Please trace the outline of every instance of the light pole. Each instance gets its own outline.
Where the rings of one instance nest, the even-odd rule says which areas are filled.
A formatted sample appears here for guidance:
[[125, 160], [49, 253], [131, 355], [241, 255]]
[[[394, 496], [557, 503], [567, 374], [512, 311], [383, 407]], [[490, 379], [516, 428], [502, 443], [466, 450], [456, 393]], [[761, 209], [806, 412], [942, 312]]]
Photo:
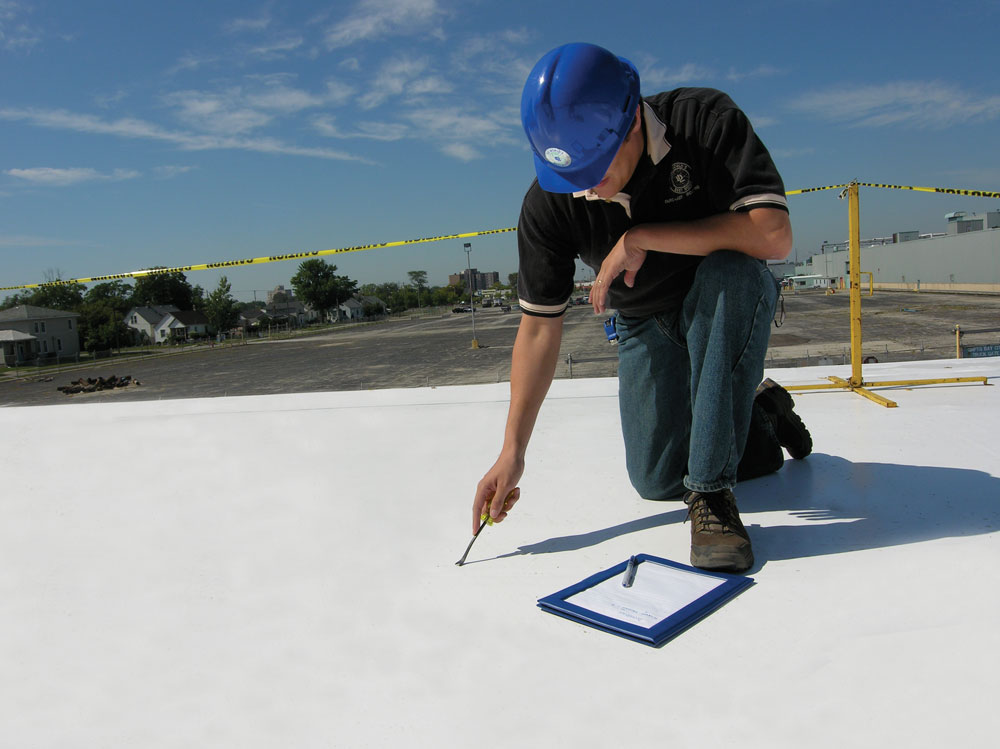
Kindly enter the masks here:
[[467, 255], [468, 278], [470, 298], [470, 305], [472, 317], [473, 338], [471, 347], [478, 350], [479, 346], [476, 336], [475, 321], [475, 310], [473, 290], [473, 285], [471, 273], [471, 243], [464, 243], [464, 250]]

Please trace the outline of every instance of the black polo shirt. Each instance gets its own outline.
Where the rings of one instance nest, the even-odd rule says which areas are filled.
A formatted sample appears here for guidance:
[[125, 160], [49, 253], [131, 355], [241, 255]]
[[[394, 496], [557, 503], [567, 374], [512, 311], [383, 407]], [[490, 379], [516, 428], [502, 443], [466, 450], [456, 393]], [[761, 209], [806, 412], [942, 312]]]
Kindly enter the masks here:
[[[644, 223], [694, 220], [731, 211], [744, 211], [761, 205], [787, 209], [783, 183], [772, 159], [745, 116], [726, 94], [709, 88], [678, 89], [643, 99], [643, 115], [646, 149], [626, 187], [609, 202], [589, 193], [562, 194], [545, 192], [534, 180], [523, 201], [518, 227], [519, 265], [518, 290], [522, 311], [529, 315], [558, 316], [564, 313], [574, 289], [575, 259], [579, 257], [596, 272], [616, 242], [629, 228]], [[625, 286], [622, 273], [610, 286], [608, 306], [628, 316], [643, 317], [662, 312], [679, 303], [689, 288], [701, 257], [649, 251], [631, 289]]]

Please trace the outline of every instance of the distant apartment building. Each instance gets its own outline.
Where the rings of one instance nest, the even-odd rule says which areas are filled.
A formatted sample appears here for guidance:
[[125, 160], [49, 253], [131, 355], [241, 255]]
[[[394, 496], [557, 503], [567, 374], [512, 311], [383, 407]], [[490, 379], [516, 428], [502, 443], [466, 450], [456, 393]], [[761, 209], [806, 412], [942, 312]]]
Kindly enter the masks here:
[[278, 296], [278, 303], [289, 302], [293, 301], [295, 299], [293, 290], [287, 289], [282, 285], [278, 285], [274, 289], [267, 292], [266, 297], [266, 304], [270, 305], [275, 302], [275, 297]]
[[[480, 272], [475, 268], [471, 268], [472, 287], [474, 291], [480, 291], [491, 287], [500, 281], [499, 272], [495, 271], [485, 272]], [[464, 288], [468, 288], [469, 284], [470, 271], [467, 269], [455, 274], [449, 275], [449, 285], [460, 285]]]

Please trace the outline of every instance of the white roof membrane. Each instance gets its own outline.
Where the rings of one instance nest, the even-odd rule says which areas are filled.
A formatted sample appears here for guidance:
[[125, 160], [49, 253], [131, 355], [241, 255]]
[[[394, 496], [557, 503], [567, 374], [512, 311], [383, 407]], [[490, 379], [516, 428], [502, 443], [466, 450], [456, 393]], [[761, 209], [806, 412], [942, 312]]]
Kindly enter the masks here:
[[[439, 388], [0, 409], [0, 511], [0, 746], [192, 747], [701, 746], [988, 746], [1000, 727], [994, 703], [1000, 688], [1000, 450], [1000, 390], [991, 385], [946, 385], [884, 390], [900, 407], [888, 410], [845, 390], [795, 394], [797, 408], [814, 436], [814, 454], [735, 490], [757, 557], [751, 588], [658, 650], [540, 612], [536, 600], [641, 552], [687, 562], [689, 535], [683, 504], [641, 501], [625, 475], [614, 379], [556, 381], [539, 417], [517, 507], [506, 522], [483, 530], [464, 568], [454, 566], [470, 538], [473, 488], [500, 448], [508, 395], [507, 384]], [[1000, 375], [1000, 358], [866, 365], [866, 380]], [[782, 384], [821, 382], [826, 375], [849, 376], [849, 367], [768, 370]]]

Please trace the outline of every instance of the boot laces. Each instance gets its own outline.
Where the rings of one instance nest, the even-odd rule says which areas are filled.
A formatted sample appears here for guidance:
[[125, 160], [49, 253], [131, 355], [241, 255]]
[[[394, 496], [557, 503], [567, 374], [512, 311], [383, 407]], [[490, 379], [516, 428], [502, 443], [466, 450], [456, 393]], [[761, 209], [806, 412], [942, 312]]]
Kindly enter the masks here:
[[742, 524], [735, 504], [727, 492], [721, 492], [705, 493], [693, 492], [684, 500], [689, 508], [685, 523], [689, 519], [693, 521], [695, 533], [705, 531], [712, 533], [738, 532]]

